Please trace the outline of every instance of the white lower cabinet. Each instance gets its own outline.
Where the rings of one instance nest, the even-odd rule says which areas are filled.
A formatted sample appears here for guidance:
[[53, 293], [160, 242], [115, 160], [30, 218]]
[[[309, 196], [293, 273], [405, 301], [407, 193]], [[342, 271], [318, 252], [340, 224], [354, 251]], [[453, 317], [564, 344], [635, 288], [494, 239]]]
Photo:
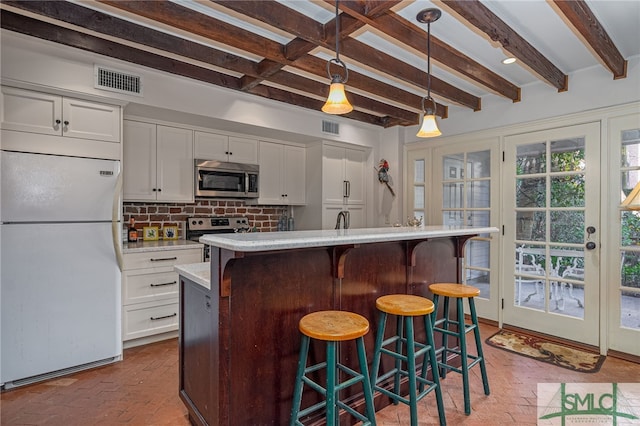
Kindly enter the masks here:
[[[123, 342], [130, 342], [127, 346], [136, 346], [132, 343], [137, 339], [148, 338], [177, 330], [179, 317], [179, 290], [178, 275], [174, 270], [174, 265], [201, 262], [203, 255], [202, 248], [149, 251], [129, 253], [124, 254], [122, 286], [123, 306], [122, 310], [123, 320]], [[166, 337], [175, 337], [171, 335]]]

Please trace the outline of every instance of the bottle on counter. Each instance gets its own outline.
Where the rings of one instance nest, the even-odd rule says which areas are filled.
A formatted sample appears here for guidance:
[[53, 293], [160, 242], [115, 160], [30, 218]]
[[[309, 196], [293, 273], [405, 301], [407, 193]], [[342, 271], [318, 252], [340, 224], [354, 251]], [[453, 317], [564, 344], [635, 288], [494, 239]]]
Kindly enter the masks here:
[[138, 238], [138, 232], [136, 228], [135, 227], [135, 219], [132, 217], [130, 220], [130, 222], [128, 230], [128, 234], [127, 238], [128, 242], [137, 242]]
[[288, 219], [288, 223], [287, 230], [290, 231], [294, 231], [295, 223], [294, 225], [294, 220], [293, 216], [290, 216]]

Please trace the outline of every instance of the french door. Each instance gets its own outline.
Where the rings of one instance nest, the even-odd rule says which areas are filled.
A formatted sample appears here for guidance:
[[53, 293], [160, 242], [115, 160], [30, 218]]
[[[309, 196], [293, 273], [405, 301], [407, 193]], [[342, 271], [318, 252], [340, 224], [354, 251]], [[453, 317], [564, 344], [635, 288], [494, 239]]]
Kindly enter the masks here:
[[[424, 217], [427, 224], [478, 226], [498, 226], [500, 222], [497, 216], [499, 201], [499, 139], [495, 138], [487, 140], [480, 140], [469, 143], [437, 147], [432, 150], [418, 150], [408, 152], [408, 177], [413, 179], [409, 189], [409, 213], [416, 217]], [[481, 292], [476, 301], [478, 316], [498, 321], [498, 280], [494, 278], [498, 276], [499, 244], [499, 237], [488, 234], [481, 234], [468, 241], [465, 246], [465, 254], [462, 265], [462, 279], [464, 283], [478, 287]]]
[[640, 183], [640, 114], [633, 114], [614, 118], [609, 122], [610, 162], [612, 189], [609, 203], [615, 210], [611, 215], [613, 219], [607, 233], [610, 249], [608, 264], [612, 266], [607, 270], [608, 320], [608, 348], [614, 350], [640, 356], [640, 210], [616, 208]]
[[505, 137], [505, 150], [503, 196], [504, 249], [503, 278], [504, 298], [503, 323], [591, 345], [599, 345], [600, 245], [600, 183], [600, 123], [578, 125]]

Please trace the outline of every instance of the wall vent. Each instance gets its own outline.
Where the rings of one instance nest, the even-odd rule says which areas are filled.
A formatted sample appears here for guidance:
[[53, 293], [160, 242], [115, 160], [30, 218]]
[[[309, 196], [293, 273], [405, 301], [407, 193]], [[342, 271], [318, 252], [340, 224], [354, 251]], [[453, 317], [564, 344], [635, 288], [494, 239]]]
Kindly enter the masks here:
[[323, 133], [327, 133], [335, 135], [339, 135], [339, 123], [325, 120], [322, 120], [322, 131]]
[[140, 76], [138, 76], [102, 67], [95, 65], [95, 88], [122, 93], [142, 96], [142, 81]]

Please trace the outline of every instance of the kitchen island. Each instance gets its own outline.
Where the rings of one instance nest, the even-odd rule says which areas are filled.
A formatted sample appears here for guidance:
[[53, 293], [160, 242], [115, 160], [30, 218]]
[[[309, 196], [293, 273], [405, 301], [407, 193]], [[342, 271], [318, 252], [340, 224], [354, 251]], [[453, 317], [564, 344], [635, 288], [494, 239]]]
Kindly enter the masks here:
[[[301, 317], [313, 311], [334, 309], [349, 310], [364, 316], [370, 321], [371, 330], [365, 339], [369, 359], [371, 359], [377, 317], [375, 299], [385, 294], [402, 293], [431, 297], [427, 285], [436, 282], [461, 282], [460, 260], [463, 256], [465, 242], [475, 236], [487, 236], [498, 229], [490, 227], [427, 226], [338, 230], [206, 235], [199, 240], [211, 246], [211, 260], [208, 278], [205, 264], [177, 267], [180, 274], [180, 396], [188, 409], [192, 424], [225, 425], [288, 424], [300, 341], [298, 322]], [[355, 349], [344, 343], [340, 355], [341, 362], [353, 365]], [[361, 405], [360, 389], [353, 387], [342, 394], [355, 406]], [[317, 359], [324, 359], [324, 348], [317, 344], [310, 352]], [[305, 392], [303, 406], [318, 400], [314, 392]], [[378, 397], [376, 401], [377, 408], [390, 404], [388, 400]]]

